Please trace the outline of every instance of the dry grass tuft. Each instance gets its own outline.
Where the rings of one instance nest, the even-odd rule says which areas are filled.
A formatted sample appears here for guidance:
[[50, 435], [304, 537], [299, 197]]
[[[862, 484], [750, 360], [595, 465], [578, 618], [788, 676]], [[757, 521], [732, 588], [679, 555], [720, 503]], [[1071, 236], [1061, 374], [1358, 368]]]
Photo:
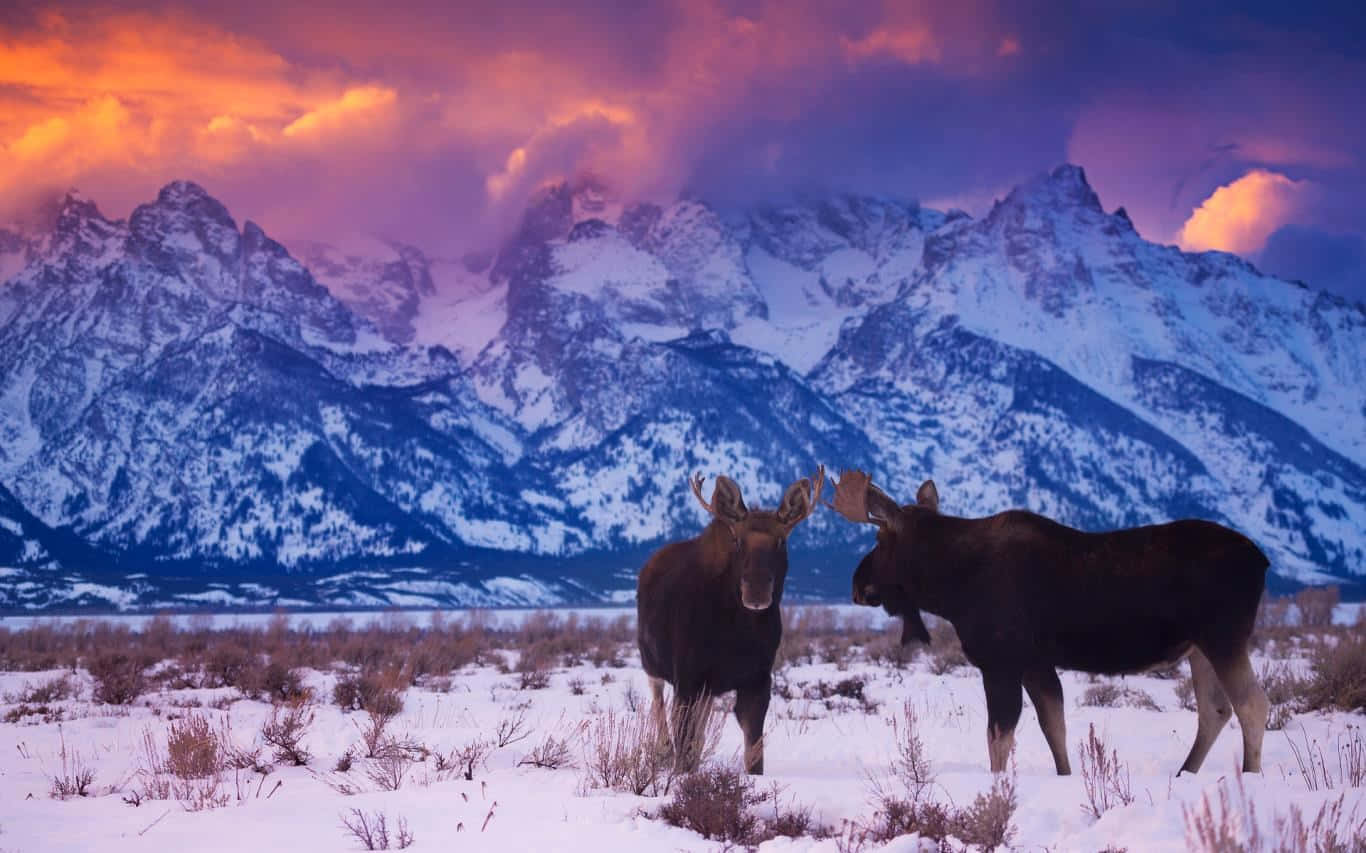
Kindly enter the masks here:
[[1269, 834], [1265, 831], [1256, 816], [1255, 808], [1245, 789], [1242, 771], [1235, 767], [1233, 789], [1226, 783], [1220, 783], [1217, 804], [1206, 793], [1198, 807], [1183, 807], [1187, 847], [1195, 853], [1242, 853], [1247, 850], [1262, 853], [1347, 853], [1366, 849], [1366, 818], [1357, 818], [1357, 806], [1347, 811], [1345, 793], [1321, 806], [1313, 819], [1307, 822], [1299, 807], [1292, 804], [1288, 813], [1275, 815]]
[[1111, 808], [1130, 805], [1134, 800], [1128, 767], [1118, 759], [1117, 751], [1112, 749], [1107, 754], [1106, 745], [1096, 733], [1094, 724], [1089, 726], [1088, 737], [1079, 744], [1081, 774], [1087, 801], [1081, 809], [1097, 819]]
[[50, 774], [50, 795], [57, 799], [68, 799], [72, 797], [85, 797], [90, 795], [90, 790], [95, 778], [95, 773], [75, 749], [68, 749], [63, 735], [59, 726], [59, 768]]
[[342, 827], [367, 850], [405, 849], [411, 846], [415, 839], [404, 818], [399, 816], [391, 838], [388, 817], [382, 812], [376, 811], [368, 815], [359, 809], [352, 808], [349, 814], [341, 817]]

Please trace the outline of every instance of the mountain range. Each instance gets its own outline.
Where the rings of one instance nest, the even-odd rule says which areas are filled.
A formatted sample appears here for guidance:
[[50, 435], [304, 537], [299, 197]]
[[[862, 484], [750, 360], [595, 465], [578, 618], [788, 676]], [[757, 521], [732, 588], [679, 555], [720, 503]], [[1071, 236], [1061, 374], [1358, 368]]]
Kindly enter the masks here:
[[[583, 604], [630, 599], [641, 562], [660, 543], [694, 534], [706, 520], [685, 482], [691, 472], [734, 477], [751, 506], [773, 507], [787, 484], [825, 466], [867, 468], [888, 493], [908, 501], [923, 478], [936, 479], [945, 512], [975, 516], [1021, 506], [1088, 530], [1196, 516], [1221, 521], [1251, 536], [1272, 559], [1272, 588], [1331, 581], [1353, 589], [1366, 567], [1366, 307], [1275, 277], [1228, 253], [1191, 254], [1142, 239], [1122, 209], [1107, 213], [1079, 167], [1065, 164], [1016, 188], [980, 219], [892, 199], [822, 194], [731, 211], [686, 197], [666, 206], [618, 199], [607, 182], [593, 176], [545, 188], [530, 201], [517, 231], [496, 251], [442, 259], [400, 241], [367, 237], [283, 246], [191, 182], [175, 181], [124, 220], [106, 219], [91, 200], [69, 193], [49, 229], [0, 228], [0, 609]], [[819, 511], [793, 536], [790, 596], [845, 599], [850, 571], [872, 534]]]

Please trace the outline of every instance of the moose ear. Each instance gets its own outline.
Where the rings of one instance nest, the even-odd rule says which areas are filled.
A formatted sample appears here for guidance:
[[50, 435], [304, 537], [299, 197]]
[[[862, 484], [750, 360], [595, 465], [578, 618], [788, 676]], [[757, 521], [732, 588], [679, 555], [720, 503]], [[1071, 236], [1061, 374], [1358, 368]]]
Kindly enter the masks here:
[[916, 495], [916, 503], [920, 506], [937, 512], [939, 508], [939, 497], [936, 486], [932, 480], [926, 480], [919, 488]]
[[811, 483], [809, 478], [803, 478], [787, 487], [776, 513], [780, 522], [790, 527], [794, 526], [808, 516], [812, 508], [811, 501]]
[[712, 504], [716, 516], [729, 523], [733, 524], [742, 521], [747, 514], [748, 510], [743, 500], [739, 486], [727, 476], [721, 475], [717, 477], [712, 499]]

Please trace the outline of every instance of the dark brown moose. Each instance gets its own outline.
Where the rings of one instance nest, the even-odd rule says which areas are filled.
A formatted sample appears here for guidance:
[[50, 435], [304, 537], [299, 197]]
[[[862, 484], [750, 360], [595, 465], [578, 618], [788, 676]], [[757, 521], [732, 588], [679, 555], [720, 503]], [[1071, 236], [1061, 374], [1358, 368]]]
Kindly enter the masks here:
[[654, 723], [667, 738], [663, 691], [665, 681], [673, 687], [672, 732], [676, 768], [692, 769], [698, 757], [698, 712], [709, 713], [711, 697], [735, 690], [735, 714], [744, 735], [746, 768], [751, 775], [763, 773], [762, 732], [771, 694], [771, 670], [782, 632], [780, 605], [788, 565], [787, 540], [793, 529], [816, 508], [824, 481], [823, 467], [817, 469], [814, 486], [806, 477], [787, 487], [777, 511], [749, 510], [735, 481], [719, 475], [710, 504], [702, 498], [700, 474], [689, 481], [693, 492], [713, 519], [697, 537], [663, 546], [651, 556], [639, 574], [637, 594], [639, 651], [652, 690]]
[[1060, 776], [1071, 772], [1066, 749], [1062, 690], [1056, 668], [1111, 675], [1139, 672], [1189, 657], [1198, 716], [1195, 741], [1180, 771], [1196, 772], [1231, 713], [1237, 713], [1243, 736], [1243, 770], [1258, 772], [1269, 703], [1253, 672], [1247, 651], [1269, 560], [1243, 535], [1210, 521], [1186, 520], [1101, 533], [1082, 532], [1018, 509], [976, 520], [940, 514], [938, 491], [931, 480], [920, 486], [915, 504], [902, 507], [873, 485], [865, 472], [842, 473], [831, 506], [848, 520], [877, 525], [877, 545], [860, 561], [853, 578], [853, 602], [883, 608], [907, 620], [903, 636], [929, 640], [918, 611], [923, 610], [946, 619], [956, 629], [966, 658], [982, 672], [988, 715], [988, 748], [992, 772], [1005, 770], [1022, 706], [1021, 687], [1029, 694]]

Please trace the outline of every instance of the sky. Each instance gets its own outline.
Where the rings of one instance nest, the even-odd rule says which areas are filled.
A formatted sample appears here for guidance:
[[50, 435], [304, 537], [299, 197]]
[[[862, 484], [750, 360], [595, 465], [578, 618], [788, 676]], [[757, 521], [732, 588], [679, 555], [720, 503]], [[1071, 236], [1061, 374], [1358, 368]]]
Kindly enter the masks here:
[[76, 186], [110, 216], [124, 216], [172, 179], [189, 178], [284, 241], [371, 232], [447, 254], [494, 245], [514, 225], [529, 195], [545, 183], [594, 171], [626, 198], [668, 201], [685, 192], [722, 205], [748, 205], [798, 191], [847, 191], [891, 195], [980, 214], [1017, 183], [1066, 161], [1082, 166], [1107, 209], [1124, 206], [1142, 235], [1157, 242], [1237, 252], [1270, 272], [1366, 300], [1366, 4], [1126, 2], [825, 2], [821, 0], [592, 0], [500, 0], [280, 3], [275, 1], [10, 3], [0, 6], [0, 219], [20, 217]]

